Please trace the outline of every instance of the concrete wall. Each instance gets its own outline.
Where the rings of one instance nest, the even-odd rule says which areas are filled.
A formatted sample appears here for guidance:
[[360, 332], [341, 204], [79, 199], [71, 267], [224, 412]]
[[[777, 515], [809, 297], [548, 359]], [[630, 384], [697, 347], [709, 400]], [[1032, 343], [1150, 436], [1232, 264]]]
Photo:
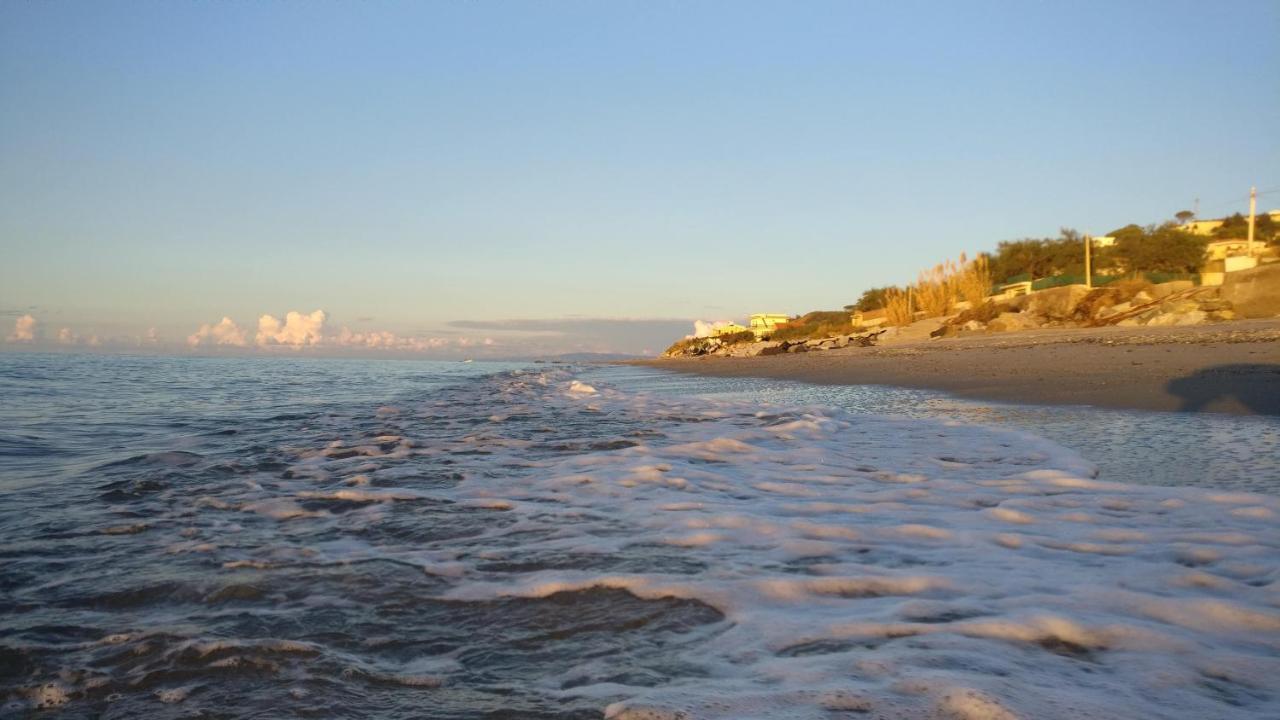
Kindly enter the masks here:
[[1246, 270], [1226, 274], [1220, 293], [1222, 298], [1231, 302], [1235, 311], [1242, 317], [1251, 318], [1260, 318], [1280, 316], [1280, 263], [1271, 263]]

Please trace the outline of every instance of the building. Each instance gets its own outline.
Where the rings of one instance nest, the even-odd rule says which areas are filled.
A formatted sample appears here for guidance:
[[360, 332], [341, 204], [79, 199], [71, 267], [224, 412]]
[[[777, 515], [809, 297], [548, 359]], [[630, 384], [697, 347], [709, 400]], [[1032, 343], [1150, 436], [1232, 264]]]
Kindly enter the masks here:
[[742, 332], [746, 332], [750, 329], [733, 322], [729, 322], [724, 324], [716, 326], [712, 331], [711, 336], [716, 337], [735, 334]]
[[1225, 239], [1209, 242], [1206, 246], [1206, 261], [1224, 260], [1228, 258], [1240, 256], [1249, 256], [1260, 252], [1266, 248], [1266, 242], [1255, 240], [1251, 245], [1247, 239]]
[[[1223, 225], [1227, 218], [1218, 218], [1220, 219], [1198, 220], [1194, 220], [1184, 224], [1181, 229], [1196, 235], [1212, 235], [1214, 231]], [[1272, 222], [1280, 222], [1280, 210], [1273, 210], [1265, 213], [1258, 213], [1259, 217], [1264, 215], [1269, 217]]]
[[777, 314], [761, 313], [751, 315], [749, 319], [749, 328], [755, 335], [758, 340], [767, 338], [775, 331], [778, 325], [784, 324], [790, 320], [790, 316], [783, 314]]

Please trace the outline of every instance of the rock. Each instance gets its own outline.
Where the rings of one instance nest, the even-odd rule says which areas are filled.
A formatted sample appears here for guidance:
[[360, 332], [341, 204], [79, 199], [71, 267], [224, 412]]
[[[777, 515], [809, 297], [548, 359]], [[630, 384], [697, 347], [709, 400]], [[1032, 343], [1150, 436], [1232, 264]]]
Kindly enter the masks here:
[[984, 324], [976, 320], [971, 320], [963, 324], [962, 329], [970, 331], [977, 331], [982, 330], [985, 328]]
[[1068, 285], [1035, 292], [1028, 296], [1026, 311], [1036, 314], [1043, 315], [1051, 319], [1060, 320], [1070, 318], [1079, 302], [1091, 291], [1086, 285]]
[[1113, 306], [1102, 308], [1096, 315], [1097, 319], [1104, 319], [1125, 313], [1132, 309], [1132, 304], [1128, 302], [1124, 302]]
[[991, 320], [986, 326], [988, 330], [998, 332], [1003, 332], [1020, 330], [1032, 328], [1038, 326], [1034, 319], [1023, 313], [1018, 313], [1006, 312]]
[[1162, 313], [1186, 313], [1200, 310], [1200, 306], [1198, 302], [1189, 299], [1163, 304], [1160, 307]]
[[782, 354], [786, 352], [786, 346], [780, 342], [770, 341], [757, 344], [760, 346], [756, 354], [759, 356], [765, 356]]
[[1208, 318], [1208, 313], [1197, 309], [1189, 311], [1184, 313], [1180, 313], [1175, 323], [1177, 325], [1196, 325], [1205, 323]]
[[1146, 324], [1149, 326], [1181, 326], [1201, 324], [1206, 321], [1208, 314], [1197, 309], [1184, 312], [1172, 312], [1160, 314], [1150, 319]]
[[1130, 302], [1134, 308], [1143, 305], [1151, 303], [1156, 299], [1145, 291], [1140, 291], [1133, 296]]
[[1228, 321], [1237, 319], [1237, 314], [1232, 310], [1226, 309], [1224, 310], [1220, 310], [1209, 313], [1209, 319], [1213, 321]]
[[804, 352], [808, 349], [805, 344], [795, 344], [787, 347], [786, 352], [791, 353], [800, 353]]
[[1191, 289], [1195, 286], [1194, 282], [1187, 280], [1179, 280], [1158, 284], [1151, 287], [1151, 294], [1154, 299], [1161, 299], [1175, 293]]
[[1139, 319], [1135, 317], [1136, 318], [1127, 318], [1116, 323], [1116, 326], [1121, 327], [1128, 327], [1139, 326], [1143, 324]]
[[1271, 263], [1244, 270], [1227, 273], [1223, 284], [1219, 289], [1221, 298], [1231, 303], [1234, 311], [1240, 316], [1246, 318], [1262, 318], [1280, 315], [1280, 263]]
[[1214, 312], [1233, 309], [1229, 301], [1219, 298], [1208, 298], [1199, 301], [1199, 309], [1209, 312]]

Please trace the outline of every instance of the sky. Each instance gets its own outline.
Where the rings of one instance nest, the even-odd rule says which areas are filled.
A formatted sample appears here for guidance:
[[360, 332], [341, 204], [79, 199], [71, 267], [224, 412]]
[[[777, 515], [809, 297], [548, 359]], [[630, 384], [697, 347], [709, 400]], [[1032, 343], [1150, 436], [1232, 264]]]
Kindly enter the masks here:
[[1260, 210], [1280, 203], [1280, 3], [1235, 1], [973, 2], [517, 2], [511, 1], [209, 2], [15, 1], [0, 4], [0, 350], [45, 347], [203, 352], [336, 352], [438, 356], [660, 351], [699, 320], [744, 320], [749, 313], [839, 309], [871, 286], [910, 282], [921, 268], [1013, 238], [1053, 236], [1064, 226], [1094, 233], [1165, 220], [1198, 201], [1202, 218], [1246, 210], [1250, 185], [1262, 191]]

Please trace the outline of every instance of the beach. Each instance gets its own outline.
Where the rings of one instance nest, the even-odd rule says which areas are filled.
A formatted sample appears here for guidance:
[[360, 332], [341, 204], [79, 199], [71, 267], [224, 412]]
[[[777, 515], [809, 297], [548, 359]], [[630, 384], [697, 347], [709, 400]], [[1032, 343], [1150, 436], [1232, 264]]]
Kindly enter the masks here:
[[668, 358], [644, 361], [640, 364], [676, 371], [724, 377], [760, 377], [829, 385], [870, 384], [939, 390], [967, 399], [1046, 405], [1082, 405], [1122, 409], [1209, 412], [1251, 415], [1280, 415], [1280, 320], [1268, 319], [1189, 327], [1148, 327], [1062, 328], [939, 339], [917, 336], [875, 346], [749, 358]]

